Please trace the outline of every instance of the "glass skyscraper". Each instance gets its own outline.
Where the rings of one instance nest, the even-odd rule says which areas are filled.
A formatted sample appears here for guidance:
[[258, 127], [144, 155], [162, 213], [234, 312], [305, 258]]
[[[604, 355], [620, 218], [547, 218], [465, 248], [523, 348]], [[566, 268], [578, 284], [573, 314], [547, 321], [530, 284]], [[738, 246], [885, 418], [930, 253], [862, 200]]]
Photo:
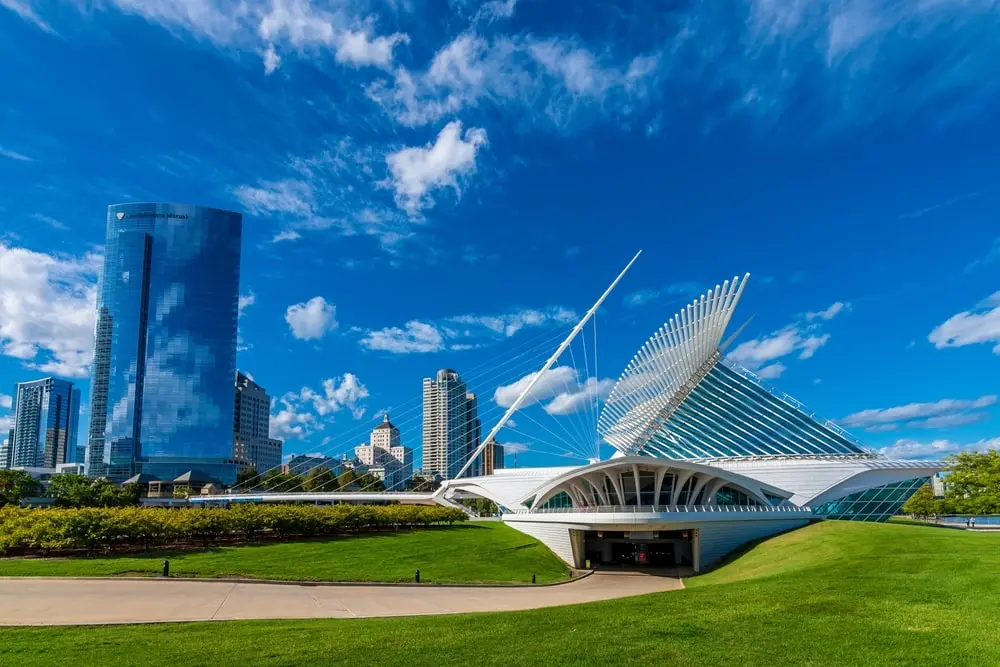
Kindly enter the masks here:
[[17, 467], [38, 467], [53, 468], [60, 464], [77, 462], [77, 443], [80, 406], [80, 391], [69, 381], [53, 378], [17, 384], [14, 397], [14, 427], [11, 432], [7, 455], [10, 459], [10, 465]]
[[[455, 370], [441, 368], [434, 379], [428, 378], [423, 379], [423, 471], [440, 479], [451, 479], [456, 476], [480, 443], [481, 423], [478, 417], [478, 403], [476, 395], [468, 392], [466, 384]], [[481, 460], [475, 462], [468, 473], [473, 476], [481, 473]]]
[[228, 484], [234, 481], [236, 468], [232, 463], [234, 397], [232, 381], [235, 371], [242, 218], [240, 213], [188, 205], [147, 203], [113, 205], [108, 208], [105, 259], [97, 303], [88, 464], [88, 474], [121, 481], [141, 472], [167, 481], [191, 469]]

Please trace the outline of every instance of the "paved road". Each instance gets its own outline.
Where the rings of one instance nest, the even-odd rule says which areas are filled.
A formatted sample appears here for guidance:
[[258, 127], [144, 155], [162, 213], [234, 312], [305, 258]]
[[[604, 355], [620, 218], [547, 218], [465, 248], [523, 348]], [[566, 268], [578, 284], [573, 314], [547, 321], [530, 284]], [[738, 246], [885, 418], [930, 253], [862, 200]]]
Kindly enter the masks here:
[[181, 580], [96, 580], [41, 578], [0, 578], [0, 625], [60, 625], [251, 619], [352, 618], [520, 610], [581, 603], [683, 588], [681, 579], [641, 574], [598, 573], [564, 585], [515, 588], [424, 587], [327, 585], [312, 586]]

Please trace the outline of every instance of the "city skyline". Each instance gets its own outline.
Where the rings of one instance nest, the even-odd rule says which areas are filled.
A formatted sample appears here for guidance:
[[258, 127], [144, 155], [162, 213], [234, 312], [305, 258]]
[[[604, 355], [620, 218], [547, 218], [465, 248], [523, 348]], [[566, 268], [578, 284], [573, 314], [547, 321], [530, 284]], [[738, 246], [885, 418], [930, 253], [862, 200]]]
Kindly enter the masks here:
[[[688, 8], [663, 17], [641, 2], [626, 15], [601, 7], [588, 16], [522, 3], [459, 3], [436, 15], [377, 8], [352, 17], [301, 4], [298, 15], [269, 16], [266, 3], [252, 1], [239, 19], [225, 1], [194, 18], [160, 12], [148, 1], [81, 11], [25, 0], [19, 13], [0, 3], [5, 54], [29, 64], [13, 78], [5, 111], [17, 133], [0, 131], [0, 176], [6, 184], [0, 242], [0, 388], [52, 375], [73, 380], [84, 392], [81, 431], [89, 424], [97, 275], [104, 257], [104, 208], [113, 201], [180, 201], [240, 211], [245, 215], [237, 365], [255, 375], [276, 399], [270, 420], [287, 453], [347, 454], [387, 411], [400, 415], [419, 398], [418, 381], [444, 367], [468, 377], [487, 431], [495, 422], [512, 376], [499, 382], [474, 370], [569, 327], [625, 260], [641, 247], [645, 255], [598, 316], [598, 371], [565, 378], [569, 396], [599, 399], [650, 331], [680, 306], [736, 273], [752, 273], [739, 324], [754, 316], [728, 351], [742, 364], [874, 447], [896, 456], [935, 458], [964, 449], [1000, 446], [996, 376], [1000, 365], [1000, 244], [997, 233], [994, 132], [993, 43], [959, 5], [905, 17], [884, 8], [847, 31], [828, 10], [807, 16], [740, 2], [713, 16]], [[498, 439], [525, 464], [562, 464], [545, 430], [525, 419]], [[706, 63], [694, 45], [710, 38], [721, 50], [746, 48], [738, 69]], [[401, 420], [402, 441], [419, 449], [420, 420]], [[14, 398], [0, 389], [0, 435], [7, 433]], [[546, 421], [547, 401], [527, 409]], [[884, 81], [903, 81], [891, 96]]]

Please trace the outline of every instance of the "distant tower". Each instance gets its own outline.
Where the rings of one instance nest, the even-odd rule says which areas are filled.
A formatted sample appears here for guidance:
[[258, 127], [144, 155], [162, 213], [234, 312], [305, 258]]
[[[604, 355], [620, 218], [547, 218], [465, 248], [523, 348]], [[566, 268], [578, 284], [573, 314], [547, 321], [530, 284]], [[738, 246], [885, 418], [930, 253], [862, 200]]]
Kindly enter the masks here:
[[254, 467], [259, 474], [281, 466], [283, 441], [269, 438], [270, 398], [265, 389], [256, 383], [245, 373], [237, 371], [235, 379], [233, 451], [233, 459], [239, 463]]
[[[455, 370], [443, 369], [437, 372], [435, 379], [425, 378], [423, 382], [423, 471], [440, 479], [451, 479], [455, 477], [479, 443], [481, 426], [478, 417], [477, 397], [467, 392], [466, 384]], [[470, 475], [480, 474], [478, 463], [468, 470]]]
[[10, 457], [10, 466], [54, 468], [60, 464], [77, 462], [77, 442], [80, 405], [80, 393], [71, 382], [53, 378], [46, 378], [41, 380], [19, 383], [16, 387], [14, 401], [14, 424], [5, 458]]
[[483, 460], [483, 475], [492, 475], [497, 470], [504, 469], [504, 449], [502, 445], [494, 440], [490, 440], [485, 447], [482, 458]]
[[355, 456], [361, 463], [372, 468], [381, 469], [385, 488], [389, 491], [405, 491], [406, 483], [413, 477], [413, 452], [411, 448], [402, 446], [399, 429], [390, 422], [388, 413], [380, 424], [374, 428], [370, 436], [369, 444], [355, 447]]

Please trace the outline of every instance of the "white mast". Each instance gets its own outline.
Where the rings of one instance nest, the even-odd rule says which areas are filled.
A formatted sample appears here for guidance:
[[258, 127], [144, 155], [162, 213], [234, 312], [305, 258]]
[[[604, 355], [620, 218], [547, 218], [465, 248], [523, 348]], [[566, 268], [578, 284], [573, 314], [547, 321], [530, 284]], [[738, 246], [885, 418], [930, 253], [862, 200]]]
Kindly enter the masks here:
[[602, 303], [610, 294], [641, 254], [641, 249], [636, 254], [583, 317], [543, 366], [502, 417], [480, 444], [476, 450], [457, 474], [454, 479], [460, 478], [481, 454], [488, 444], [504, 426], [510, 417], [514, 414], [536, 384], [558, 359], [595, 313]]

